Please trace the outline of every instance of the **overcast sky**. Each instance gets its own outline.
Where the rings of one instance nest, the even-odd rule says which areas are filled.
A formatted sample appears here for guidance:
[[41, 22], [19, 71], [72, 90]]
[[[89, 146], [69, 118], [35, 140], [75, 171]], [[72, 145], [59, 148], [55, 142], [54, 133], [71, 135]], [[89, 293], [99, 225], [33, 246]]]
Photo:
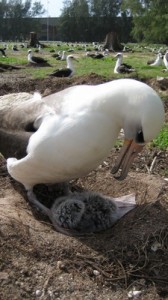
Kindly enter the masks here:
[[61, 12], [61, 10], [63, 7], [63, 0], [36, 0], [38, 1], [43, 5], [46, 11], [46, 12], [44, 16], [46, 17], [47, 15], [47, 9], [48, 11], [48, 15], [51, 17], [56, 17], [60, 16]]

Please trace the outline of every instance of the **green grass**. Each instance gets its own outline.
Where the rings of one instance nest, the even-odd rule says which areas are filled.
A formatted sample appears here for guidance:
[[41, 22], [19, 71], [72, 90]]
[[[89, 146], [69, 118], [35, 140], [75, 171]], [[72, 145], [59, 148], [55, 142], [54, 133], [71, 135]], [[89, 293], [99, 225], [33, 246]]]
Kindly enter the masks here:
[[[147, 78], [151, 78], [159, 76], [162, 77], [166, 76], [166, 73], [163, 73], [164, 66], [155, 67], [151, 67], [147, 65], [147, 61], [152, 58], [156, 58], [156, 55], [148, 51], [129, 53], [124, 53], [123, 61], [127, 63], [132, 65], [137, 71], [132, 74], [114, 74], [113, 70], [116, 62], [115, 55], [114, 53], [110, 53], [110, 55], [104, 59], [96, 60], [85, 56], [84, 50], [75, 50], [74, 54], [78, 59], [80, 63], [75, 63], [76, 67], [76, 76], [86, 75], [91, 73], [95, 73], [104, 76], [109, 80], [113, 78], [134, 77], [143, 79]], [[48, 45], [46, 48], [42, 49], [42, 54], [34, 53], [34, 55], [38, 56], [42, 56], [46, 58], [52, 67], [48, 69], [49, 68], [38, 68], [27, 67], [27, 49], [25, 48], [20, 50], [16, 52], [12, 51], [11, 46], [9, 50], [6, 50], [7, 58], [0, 57], [0, 61], [5, 63], [10, 64], [26, 66], [26, 72], [34, 78], [42, 78], [46, 76], [55, 69], [65, 67], [67, 62], [63, 61], [58, 61], [52, 57], [52, 53], [48, 51], [54, 48], [56, 52], [62, 50], [68, 50], [69, 46], [67, 44], [63, 44], [59, 47], [53, 43], [52, 45]], [[75, 49], [78, 49], [77, 45]]]
[[157, 138], [152, 141], [151, 144], [152, 147], [157, 147], [162, 150], [168, 150], [168, 124], [165, 123], [165, 124], [161, 130], [160, 133]]

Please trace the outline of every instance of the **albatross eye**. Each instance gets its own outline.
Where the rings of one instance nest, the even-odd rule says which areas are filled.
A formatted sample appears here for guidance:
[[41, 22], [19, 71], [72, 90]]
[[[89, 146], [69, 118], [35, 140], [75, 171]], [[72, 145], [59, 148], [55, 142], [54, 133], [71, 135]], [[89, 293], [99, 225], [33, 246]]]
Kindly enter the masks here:
[[138, 130], [136, 134], [136, 138], [135, 139], [138, 144], [142, 144], [145, 143], [144, 138], [143, 132], [141, 128], [140, 130]]

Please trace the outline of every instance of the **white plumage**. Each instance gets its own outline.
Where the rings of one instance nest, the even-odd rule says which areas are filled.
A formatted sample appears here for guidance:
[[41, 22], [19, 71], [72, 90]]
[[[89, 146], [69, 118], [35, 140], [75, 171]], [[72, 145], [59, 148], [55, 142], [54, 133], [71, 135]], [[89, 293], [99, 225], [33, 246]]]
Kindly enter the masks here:
[[147, 63], [151, 66], [158, 66], [162, 65], [163, 60], [162, 59], [162, 54], [160, 53], [159, 52], [156, 58], [152, 63]]
[[164, 56], [163, 61], [167, 71], [168, 69], [168, 50], [167, 50]]
[[121, 53], [117, 53], [115, 57], [117, 58], [117, 60], [114, 68], [114, 72], [115, 74], [122, 73], [130, 73], [136, 70], [131, 66], [125, 63], [123, 63], [123, 54]]
[[79, 62], [78, 61], [73, 55], [69, 55], [66, 57], [67, 67], [65, 68], [58, 69], [54, 71], [50, 74], [49, 75], [49, 76], [60, 77], [72, 77], [75, 73], [74, 61], [75, 61]]
[[47, 60], [41, 57], [33, 56], [32, 54], [32, 50], [30, 50], [32, 49], [28, 50], [28, 54], [27, 58], [29, 63], [38, 64], [43, 64], [47, 63]]
[[[162, 103], [159, 97], [155, 91], [147, 85], [138, 81], [131, 79], [120, 79], [114, 81], [94, 86], [85, 85], [81, 85], [68, 88], [62, 91], [43, 98], [44, 105], [50, 105], [53, 111], [48, 110], [35, 120], [36, 126], [39, 129], [30, 137], [27, 149], [27, 156], [19, 160], [10, 157], [7, 161], [7, 168], [12, 177], [23, 184], [27, 190], [31, 190], [35, 184], [42, 183], [54, 183], [63, 182], [86, 175], [98, 166], [109, 153], [116, 140], [121, 128], [124, 128], [125, 138], [125, 142], [115, 167], [113, 168], [112, 173], [116, 173], [122, 167], [122, 172], [118, 179], [125, 179], [129, 167], [137, 153], [141, 150], [145, 143], [151, 141], [159, 132], [164, 120], [164, 111]], [[33, 105], [31, 101], [31, 110]]]

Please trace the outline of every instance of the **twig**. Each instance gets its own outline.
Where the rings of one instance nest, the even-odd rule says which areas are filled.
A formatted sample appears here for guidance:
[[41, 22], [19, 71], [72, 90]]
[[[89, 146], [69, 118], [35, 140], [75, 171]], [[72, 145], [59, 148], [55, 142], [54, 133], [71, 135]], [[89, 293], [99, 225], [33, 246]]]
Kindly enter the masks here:
[[155, 164], [157, 157], [156, 155], [153, 160], [149, 169], [150, 174], [151, 174]]
[[156, 161], [157, 155], [156, 155], [153, 160], [149, 168], [146, 164], [145, 166], [147, 170], [148, 174], [151, 174], [152, 172]]
[[125, 270], [123, 265], [122, 265], [121, 261], [117, 259], [117, 261], [121, 268], [122, 269], [125, 281], [125, 288], [127, 288], [127, 274], [126, 270]]

